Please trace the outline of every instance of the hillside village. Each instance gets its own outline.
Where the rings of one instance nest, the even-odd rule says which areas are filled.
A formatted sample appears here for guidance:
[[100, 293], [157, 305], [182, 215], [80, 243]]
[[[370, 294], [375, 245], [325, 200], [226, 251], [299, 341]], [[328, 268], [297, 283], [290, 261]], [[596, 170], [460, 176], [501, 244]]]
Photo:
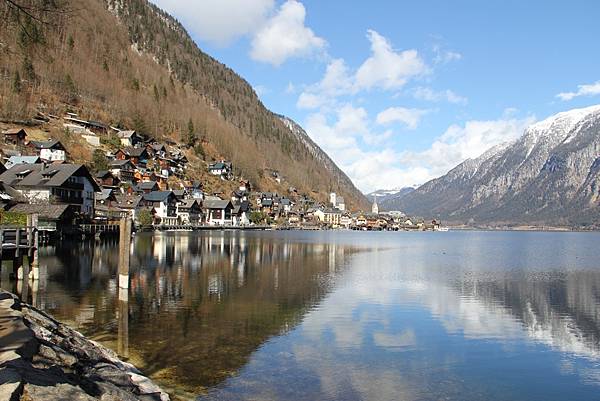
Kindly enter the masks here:
[[[385, 229], [437, 229], [436, 221], [429, 224], [408, 218], [401, 213], [379, 213], [376, 202], [370, 213], [348, 211], [344, 198], [331, 192], [328, 204], [322, 203], [288, 185], [286, 193], [256, 191], [251, 182], [235, 174], [234, 166], [227, 160], [215, 160], [204, 162], [205, 180], [198, 179], [198, 173], [190, 168], [186, 147], [172, 141], [160, 141], [129, 129], [121, 129], [99, 122], [82, 119], [76, 113], [67, 113], [61, 117], [50, 115], [38, 116], [41, 125], [53, 122], [62, 126], [65, 133], [77, 137], [92, 149], [92, 160], [82, 164], [74, 163], [69, 150], [60, 140], [32, 138], [29, 127], [13, 127], [2, 130], [3, 149], [0, 179], [1, 205], [4, 217], [13, 214], [37, 214], [40, 219], [56, 228], [75, 227], [80, 223], [111, 223], [128, 216], [140, 227], [151, 227], [160, 229], [214, 227], [266, 227], [314, 229], [337, 228], [378, 230]], [[285, 186], [285, 179], [276, 170], [268, 170], [265, 175], [278, 186]]]

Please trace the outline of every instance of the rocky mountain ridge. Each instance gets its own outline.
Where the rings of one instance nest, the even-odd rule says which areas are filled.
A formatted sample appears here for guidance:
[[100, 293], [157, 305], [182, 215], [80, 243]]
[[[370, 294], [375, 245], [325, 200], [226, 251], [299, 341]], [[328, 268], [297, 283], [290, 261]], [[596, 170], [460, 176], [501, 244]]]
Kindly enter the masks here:
[[599, 208], [600, 196], [600, 105], [559, 113], [527, 128], [521, 137], [510, 143], [503, 144], [486, 152], [478, 158], [464, 161], [445, 175], [426, 183], [410, 194], [394, 202], [384, 203], [385, 208], [398, 208], [408, 213], [441, 218], [462, 224], [592, 226], [600, 224]]

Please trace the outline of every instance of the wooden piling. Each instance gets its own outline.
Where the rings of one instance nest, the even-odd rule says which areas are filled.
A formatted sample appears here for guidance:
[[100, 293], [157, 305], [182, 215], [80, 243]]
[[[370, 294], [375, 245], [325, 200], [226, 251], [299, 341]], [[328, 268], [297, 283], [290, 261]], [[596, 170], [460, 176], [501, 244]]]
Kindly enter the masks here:
[[126, 217], [121, 220], [120, 225], [119, 252], [119, 264], [118, 269], [119, 279], [118, 278], [119, 288], [128, 289], [129, 285], [129, 272], [130, 256], [131, 234], [132, 223], [130, 218]]
[[29, 278], [33, 280], [39, 280], [39, 247], [40, 243], [39, 238], [39, 229], [38, 231], [39, 216], [36, 214], [32, 214], [34, 215], [28, 216], [28, 220], [30, 220], [30, 224], [27, 225], [30, 227], [30, 235], [34, 238], [30, 238], [29, 243], [34, 246], [29, 250], [29, 261], [31, 269], [29, 274]]

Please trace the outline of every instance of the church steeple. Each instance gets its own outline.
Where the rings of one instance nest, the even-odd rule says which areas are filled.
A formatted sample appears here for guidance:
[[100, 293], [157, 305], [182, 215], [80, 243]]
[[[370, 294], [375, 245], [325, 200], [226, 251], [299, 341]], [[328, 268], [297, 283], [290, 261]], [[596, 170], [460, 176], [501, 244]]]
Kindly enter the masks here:
[[377, 201], [377, 196], [374, 196], [374, 201], [372, 207], [372, 213], [375, 214], [379, 214], [379, 211]]

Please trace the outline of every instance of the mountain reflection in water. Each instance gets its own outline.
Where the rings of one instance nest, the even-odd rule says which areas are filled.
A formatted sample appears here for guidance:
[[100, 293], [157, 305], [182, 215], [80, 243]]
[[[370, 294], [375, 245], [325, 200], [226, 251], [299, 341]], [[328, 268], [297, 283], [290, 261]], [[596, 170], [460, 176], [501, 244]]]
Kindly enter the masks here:
[[127, 299], [120, 301], [115, 279], [118, 255], [116, 243], [81, 244], [44, 250], [41, 263], [47, 270], [46, 278], [29, 294], [30, 300], [118, 351], [168, 388], [183, 396], [195, 394], [206, 400], [290, 400], [339, 399], [348, 400], [511, 399], [526, 400], [595, 399], [600, 389], [600, 234], [590, 233], [449, 232], [445, 233], [271, 232], [147, 233], [135, 237], [131, 261], [131, 286]]

